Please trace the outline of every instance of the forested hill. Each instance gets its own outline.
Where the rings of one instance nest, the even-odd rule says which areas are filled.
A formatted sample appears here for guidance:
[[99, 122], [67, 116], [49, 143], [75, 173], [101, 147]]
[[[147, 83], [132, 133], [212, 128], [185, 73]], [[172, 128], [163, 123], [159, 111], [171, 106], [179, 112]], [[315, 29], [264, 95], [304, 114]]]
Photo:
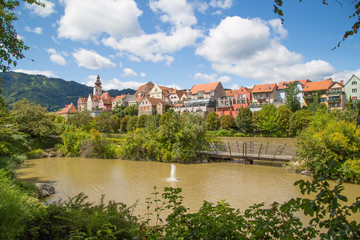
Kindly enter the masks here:
[[[10, 72], [0, 73], [0, 78], [4, 80], [0, 84], [2, 91], [2, 95], [11, 108], [14, 102], [25, 99], [32, 103], [38, 104], [44, 107], [49, 111], [56, 111], [62, 108], [67, 104], [73, 103], [76, 106], [79, 97], [88, 97], [89, 93], [92, 93], [92, 88], [82, 84], [72, 81], [68, 81], [58, 78], [51, 78], [41, 75], [31, 75], [22, 73]], [[134, 94], [136, 90], [130, 89], [124, 89], [122, 90], [112, 90], [108, 91], [112, 97], [114, 97], [123, 94]]]

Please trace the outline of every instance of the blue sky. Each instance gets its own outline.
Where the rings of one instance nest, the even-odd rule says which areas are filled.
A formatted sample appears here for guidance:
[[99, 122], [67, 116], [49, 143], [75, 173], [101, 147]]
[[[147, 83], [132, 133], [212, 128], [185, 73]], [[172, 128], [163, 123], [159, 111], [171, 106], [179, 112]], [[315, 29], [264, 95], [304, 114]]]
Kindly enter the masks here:
[[352, 26], [353, 20], [348, 18], [354, 8], [347, 0], [342, 6], [334, 0], [329, 0], [329, 5], [324, 6], [321, 0], [304, 1], [300, 4], [297, 0], [287, 1], [284, 7], [285, 21], [283, 25], [277, 15], [273, 14], [273, 0], [85, 0], [41, 0], [46, 4], [45, 8], [22, 4], [16, 11], [18, 18], [15, 25], [18, 34], [30, 48], [25, 54], [27, 58], [19, 61], [15, 71], [40, 74], [77, 82], [93, 86], [96, 76], [100, 75], [105, 89], [136, 88], [146, 82], [151, 81], [160, 85], [182, 88], [190, 88], [195, 84], [221, 81], [226, 88], [251, 87], [258, 84], [305, 79], [317, 81], [332, 77], [334, 81], [347, 80], [354, 74], [360, 76], [359, 58], [360, 54], [360, 35], [356, 35], [344, 41], [339, 49], [331, 50], [338, 43], [345, 31]]

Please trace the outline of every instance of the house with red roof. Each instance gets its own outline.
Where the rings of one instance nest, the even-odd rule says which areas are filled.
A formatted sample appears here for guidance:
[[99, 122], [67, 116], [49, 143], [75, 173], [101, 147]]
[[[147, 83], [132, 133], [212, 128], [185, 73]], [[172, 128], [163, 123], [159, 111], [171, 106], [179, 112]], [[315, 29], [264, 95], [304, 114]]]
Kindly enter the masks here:
[[87, 98], [79, 98], [77, 104], [78, 108], [77, 106], [78, 111], [83, 111], [87, 110]]
[[168, 99], [169, 97], [169, 103], [174, 105], [179, 103], [180, 102], [184, 102], [182, 101], [186, 100], [188, 95], [186, 91], [181, 91], [176, 89], [172, 89], [174, 90], [169, 94]]
[[150, 115], [161, 114], [165, 113], [169, 105], [168, 103], [161, 99], [157, 98], [152, 98], [148, 96], [144, 96], [141, 101], [138, 107], [138, 116], [145, 115]]
[[72, 102], [71, 104], [67, 105], [64, 106], [66, 107], [61, 110], [56, 112], [55, 113], [55, 114], [63, 117], [67, 119], [68, 119], [68, 117], [76, 112], [77, 112], [77, 110], [73, 104]]
[[273, 103], [276, 102], [277, 98], [277, 84], [264, 84], [262, 85], [256, 85], [252, 88], [251, 93], [252, 102], [256, 105], [257, 104]]
[[217, 99], [222, 97], [225, 96], [225, 91], [220, 81], [215, 83], [211, 83], [195, 85], [190, 89], [188, 97], [192, 100], [197, 99], [206, 99], [213, 98]]
[[306, 106], [310, 103], [314, 101], [314, 97], [317, 95], [320, 99], [320, 103], [324, 103], [324, 104], [328, 105], [328, 96], [327, 94], [331, 85], [333, 84], [332, 78], [330, 78], [323, 81], [309, 82], [306, 83], [303, 89], [304, 101], [305, 99], [304, 103]]
[[334, 83], [329, 87], [328, 94], [328, 106], [330, 110], [344, 110], [346, 105], [344, 104], [346, 103], [345, 92], [343, 81], [340, 81], [340, 83], [336, 82], [332, 82]]
[[169, 97], [170, 93], [175, 89], [166, 87], [162, 86], [159, 86], [158, 84], [154, 84], [154, 85], [150, 92], [147, 94], [150, 96], [148, 97], [161, 99], [169, 103], [170, 102]]
[[141, 100], [144, 96], [148, 95], [150, 91], [151, 91], [154, 86], [154, 82], [153, 84], [150, 80], [150, 82], [144, 84], [140, 86], [137, 90], [134, 95], [137, 100], [141, 101]]
[[310, 80], [306, 79], [304, 80], [286, 81], [278, 83], [277, 90], [277, 102], [281, 103], [285, 103], [286, 101], [286, 95], [285, 90], [291, 83], [295, 83], [297, 88], [299, 92], [296, 97], [297, 97], [299, 101], [301, 106], [304, 106], [304, 101], [303, 92], [302, 92], [304, 87], [307, 82], [311, 82]]
[[131, 95], [127, 94], [128, 95], [123, 94], [119, 96], [114, 97], [112, 101], [112, 109], [116, 108], [118, 106], [124, 106], [124, 107], [132, 105], [137, 105], [135, 95]]

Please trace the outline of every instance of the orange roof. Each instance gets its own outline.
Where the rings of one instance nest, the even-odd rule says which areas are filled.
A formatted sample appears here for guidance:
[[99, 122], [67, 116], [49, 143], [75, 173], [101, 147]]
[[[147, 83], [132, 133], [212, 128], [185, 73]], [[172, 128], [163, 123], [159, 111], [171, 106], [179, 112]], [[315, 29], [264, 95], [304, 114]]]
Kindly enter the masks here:
[[150, 82], [144, 84], [139, 87], [135, 94], [136, 97], [139, 93], [145, 92], [147, 93], [151, 91], [151, 90], [154, 86], [154, 82], [153, 84], [150, 80]]
[[228, 96], [226, 97], [231, 96], [235, 96], [233, 95], [238, 94], [239, 90], [226, 90], [225, 92], [225, 96]]
[[254, 85], [253, 90], [252, 88], [252, 93], [256, 93], [271, 92], [276, 88], [276, 84], [264, 84], [262, 85]]
[[187, 94], [185, 93], [187, 92], [175, 89], [173, 89], [171, 93], [171, 94], [175, 94], [179, 97], [177, 98], [180, 98], [184, 95], [182, 94]]
[[220, 83], [221, 82], [217, 82], [215, 83], [201, 84], [197, 85], [193, 85], [193, 86], [190, 91], [191, 94], [197, 94], [199, 92], [203, 91], [205, 93], [209, 93], [212, 91], [210, 90], [215, 90], [216, 88]]
[[78, 101], [78, 103], [87, 103], [87, 100], [89, 99], [85, 98], [79, 98]]
[[331, 78], [328, 79], [323, 81], [309, 82], [306, 83], [303, 89], [304, 93], [305, 92], [320, 90], [328, 90], [332, 83], [333, 83]]
[[127, 96], [123, 94], [124, 95], [117, 96], [112, 100], [121, 100]]
[[287, 88], [288, 85], [294, 82], [298, 82], [304, 86], [307, 83], [305, 82], [309, 82], [309, 81], [307, 78], [306, 80], [302, 80], [288, 81], [280, 82], [278, 85], [278, 89], [283, 89]]
[[57, 114], [66, 114], [73, 113], [77, 112], [77, 111], [74, 105], [72, 103], [68, 105], [66, 105], [64, 106], [66, 107], [61, 110], [57, 112], [54, 113]]
[[153, 107], [154, 106], [158, 104], [160, 102], [165, 105], [168, 105], [168, 103], [167, 103], [161, 99], [148, 97], [145, 97], [150, 103]]

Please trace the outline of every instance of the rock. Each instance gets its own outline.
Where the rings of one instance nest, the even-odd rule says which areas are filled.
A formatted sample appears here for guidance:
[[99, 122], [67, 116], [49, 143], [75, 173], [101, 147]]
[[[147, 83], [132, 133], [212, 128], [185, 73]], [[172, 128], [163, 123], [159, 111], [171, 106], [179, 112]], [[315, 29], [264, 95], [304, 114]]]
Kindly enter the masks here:
[[202, 159], [202, 163], [208, 163], [208, 160], [204, 159], [203, 161]]
[[53, 194], [55, 194], [55, 187], [51, 186], [50, 184], [44, 183], [35, 183], [35, 186], [39, 189], [40, 197], [47, 197]]
[[312, 174], [310, 171], [306, 170], [305, 170], [300, 173], [303, 175], [311, 176]]

